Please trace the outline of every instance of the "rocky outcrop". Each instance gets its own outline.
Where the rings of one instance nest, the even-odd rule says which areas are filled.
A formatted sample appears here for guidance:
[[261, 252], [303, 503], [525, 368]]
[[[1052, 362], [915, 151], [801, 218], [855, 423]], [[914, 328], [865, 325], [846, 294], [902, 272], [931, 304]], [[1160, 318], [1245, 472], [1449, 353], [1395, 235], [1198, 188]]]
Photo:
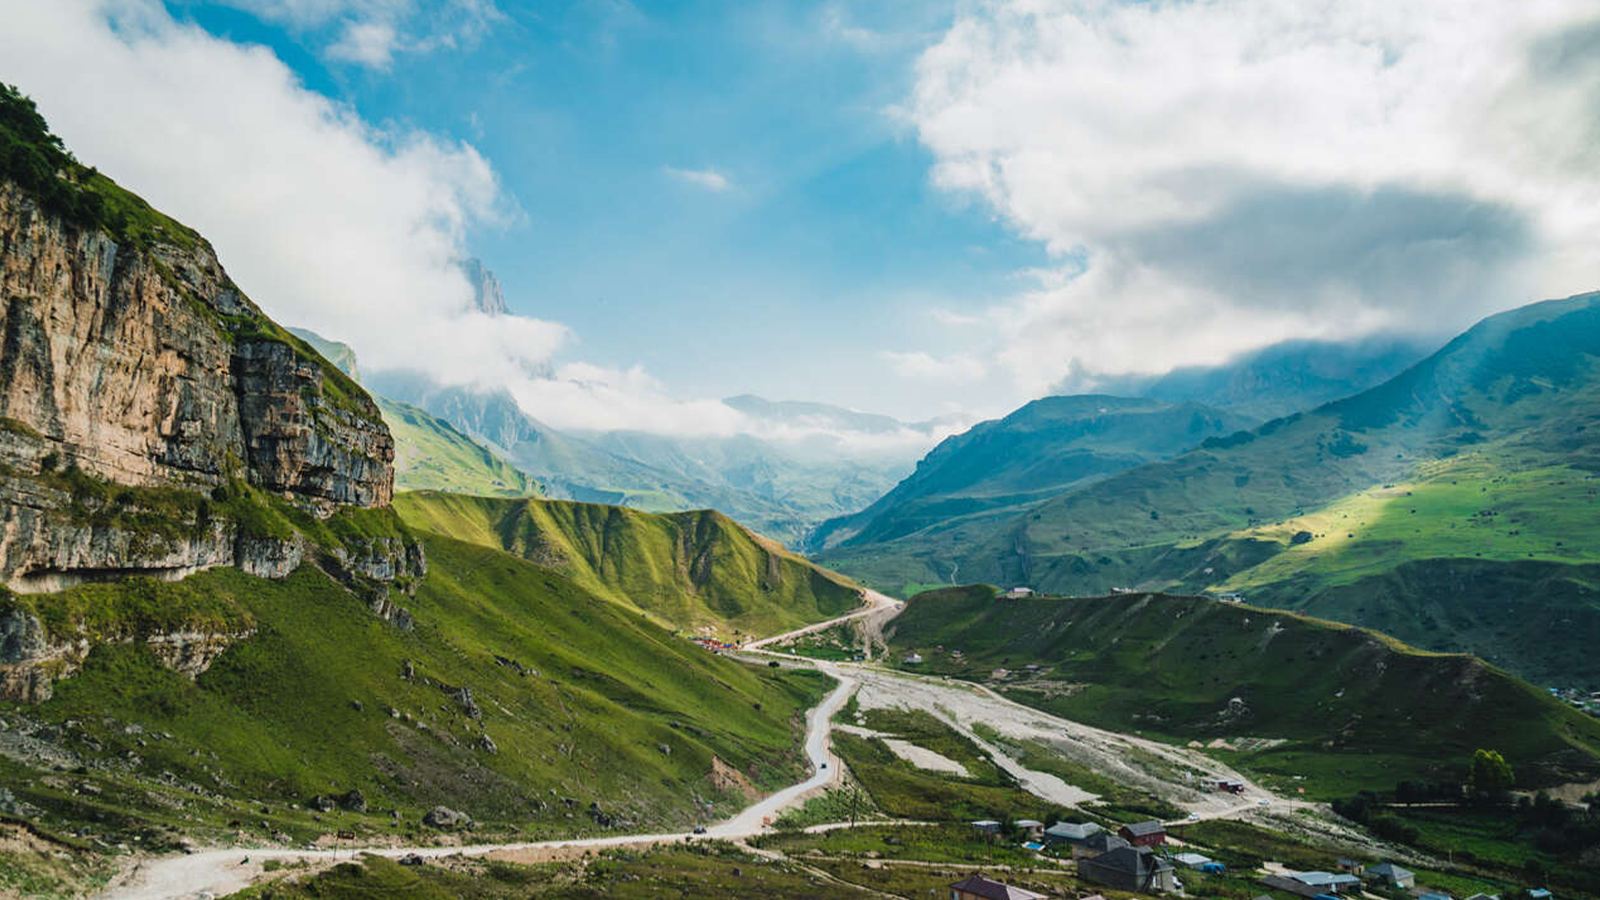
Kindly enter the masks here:
[[303, 550], [279, 539], [245, 538], [227, 521], [187, 522], [157, 532], [85, 513], [73, 495], [49, 484], [49, 472], [79, 470], [116, 485], [206, 492], [239, 478], [325, 517], [343, 505], [377, 508], [391, 500], [393, 442], [373, 401], [344, 375], [274, 323], [235, 287], [205, 241], [173, 230], [166, 241], [135, 247], [121, 246], [103, 231], [75, 227], [43, 212], [19, 187], [0, 181], [0, 472], [0, 578], [17, 590], [50, 590], [97, 577], [135, 572], [174, 577], [214, 565], [233, 565], [268, 576], [285, 574], [299, 564]]
[[165, 666], [193, 679], [204, 673], [229, 646], [254, 634], [253, 628], [231, 632], [181, 631], [141, 634], [98, 635], [92, 642], [86, 635], [53, 640], [36, 616], [22, 609], [0, 610], [0, 700], [29, 703], [44, 702], [52, 696], [54, 683], [75, 674], [95, 643], [144, 643]]

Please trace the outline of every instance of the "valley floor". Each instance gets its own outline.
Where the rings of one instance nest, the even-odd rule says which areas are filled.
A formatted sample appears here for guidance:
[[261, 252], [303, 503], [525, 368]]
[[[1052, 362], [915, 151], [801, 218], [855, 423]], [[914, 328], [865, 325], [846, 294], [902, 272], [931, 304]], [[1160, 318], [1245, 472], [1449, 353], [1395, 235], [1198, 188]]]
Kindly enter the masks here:
[[[770, 795], [702, 833], [639, 834], [550, 841], [469, 845], [443, 843], [421, 846], [219, 849], [149, 860], [115, 878], [99, 900], [165, 900], [231, 893], [293, 870], [302, 881], [336, 863], [371, 856], [392, 860], [415, 856], [459, 869], [471, 859], [540, 865], [610, 854], [611, 859], [649, 859], [637, 855], [683, 853], [686, 843], [702, 847], [701, 853], [742, 852], [754, 860], [792, 864], [840, 886], [860, 888], [882, 875], [880, 863], [846, 863], [829, 855], [828, 833], [857, 824], [864, 843], [894, 827], [948, 831], [954, 844], [973, 841], [965, 823], [923, 824], [878, 816], [855, 823], [828, 823], [798, 830], [773, 828], [774, 821], [826, 792], [847, 787], [845, 768], [833, 747], [835, 729], [855, 736], [875, 734], [862, 724], [882, 713], [931, 717], [976, 747], [1021, 790], [1054, 808], [1092, 809], [1101, 798], [1082, 784], [1072, 784], [1072, 772], [1095, 772], [1173, 812], [1168, 823], [1175, 833], [1202, 832], [1216, 820], [1250, 838], [1291, 835], [1325, 848], [1373, 849], [1373, 838], [1332, 815], [1325, 805], [1278, 797], [1221, 762], [1195, 750], [1083, 725], [1016, 703], [980, 685], [933, 676], [894, 672], [868, 664], [815, 660], [772, 649], [790, 640], [850, 622], [871, 638], [904, 607], [900, 601], [875, 593], [866, 607], [841, 618], [747, 644], [739, 653], [752, 663], [817, 669], [833, 677], [839, 684], [808, 714], [804, 750], [813, 772], [808, 778]], [[951, 856], [901, 858], [894, 865], [951, 866]], [[1429, 865], [1434, 861], [1386, 846], [1382, 851], [1411, 865]], [[1232, 779], [1246, 785], [1240, 794], [1217, 793], [1205, 786]], [[1037, 754], [1059, 762], [1051, 772], [1028, 767]], [[1030, 857], [1012, 861], [1029, 869], [1047, 863]], [[989, 850], [988, 870], [1005, 870]]]

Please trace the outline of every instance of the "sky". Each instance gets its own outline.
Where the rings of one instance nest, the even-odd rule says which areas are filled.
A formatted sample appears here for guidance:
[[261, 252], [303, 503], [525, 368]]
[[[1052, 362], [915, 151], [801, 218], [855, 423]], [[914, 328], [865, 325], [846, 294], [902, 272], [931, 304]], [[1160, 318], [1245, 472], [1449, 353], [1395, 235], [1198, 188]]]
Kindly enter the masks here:
[[[365, 369], [418, 368], [441, 382], [507, 387], [529, 413], [557, 427], [730, 435], [756, 426], [718, 398], [743, 393], [832, 403], [916, 421], [946, 414], [943, 430], [1055, 390], [1090, 390], [1110, 377], [1210, 363], [1288, 338], [1351, 339], [1379, 333], [1443, 337], [1497, 310], [1600, 287], [1600, 10], [1587, 0], [1343, 0], [937, 0], [630, 2], [626, 0], [9, 0], [0, 32], [0, 78], [29, 94], [76, 154], [208, 236], [237, 283], [274, 318], [353, 344]], [[502, 282], [511, 317], [477, 313], [458, 262], [479, 257]]]

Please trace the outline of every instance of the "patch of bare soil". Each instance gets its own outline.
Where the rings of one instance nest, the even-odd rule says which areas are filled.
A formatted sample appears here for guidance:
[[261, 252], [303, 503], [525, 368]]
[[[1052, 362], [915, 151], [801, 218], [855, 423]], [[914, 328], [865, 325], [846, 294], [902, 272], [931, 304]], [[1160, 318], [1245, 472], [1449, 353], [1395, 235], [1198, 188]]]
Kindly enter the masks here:
[[726, 791], [736, 792], [748, 800], [753, 800], [761, 797], [761, 791], [741, 772], [713, 755], [711, 772], [707, 776], [715, 788]]

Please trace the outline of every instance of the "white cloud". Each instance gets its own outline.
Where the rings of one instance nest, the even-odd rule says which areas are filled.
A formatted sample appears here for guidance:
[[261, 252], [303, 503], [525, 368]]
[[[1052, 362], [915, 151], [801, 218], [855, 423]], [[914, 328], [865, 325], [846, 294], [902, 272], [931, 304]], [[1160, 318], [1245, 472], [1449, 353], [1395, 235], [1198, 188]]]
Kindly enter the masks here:
[[716, 170], [711, 168], [697, 170], [676, 168], [668, 166], [662, 169], [668, 175], [683, 182], [717, 193], [723, 193], [731, 190], [734, 186], [728, 178]]
[[953, 354], [943, 357], [936, 357], [924, 351], [881, 351], [880, 356], [887, 361], [895, 372], [902, 377], [916, 378], [940, 381], [973, 381], [983, 378], [987, 373], [987, 367], [979, 360], [965, 354]]
[[492, 25], [505, 17], [491, 0], [446, 0], [422, 4], [414, 0], [216, 0], [222, 4], [245, 10], [264, 20], [284, 25], [304, 34], [319, 34], [331, 28], [333, 36], [323, 49], [326, 59], [388, 70], [397, 54], [457, 48], [480, 39]]
[[558, 324], [523, 318], [468, 314], [473, 291], [458, 266], [469, 224], [495, 220], [502, 202], [492, 167], [471, 146], [420, 132], [375, 129], [346, 109], [307, 89], [267, 49], [237, 45], [173, 21], [157, 4], [116, 0], [96, 3], [22, 0], [9, 6], [0, 46], [7, 77], [32, 96], [74, 153], [212, 239], [225, 266], [247, 294], [278, 320], [352, 343], [366, 368], [422, 367], [446, 382], [458, 383], [542, 370], [568, 333]]
[[388, 69], [401, 39], [393, 24], [381, 21], [353, 21], [346, 24], [338, 41], [328, 47], [326, 51], [327, 56], [332, 59], [358, 63], [377, 69]]
[[1235, 352], [1292, 336], [1347, 337], [1379, 329], [1452, 330], [1493, 309], [1600, 287], [1600, 173], [1590, 156], [1600, 137], [1600, 13], [1583, 0], [1420, 0], [1410, 3], [1364, 0], [1332, 4], [1261, 0], [1128, 3], [1111, 0], [991, 0], [969, 8], [918, 62], [916, 88], [902, 110], [936, 158], [932, 179], [943, 189], [980, 198], [1018, 232], [1045, 244], [1063, 263], [1032, 289], [994, 307], [989, 317], [997, 355], [1021, 385], [1038, 390], [1072, 372], [1160, 372], [1174, 365], [1218, 361]]

